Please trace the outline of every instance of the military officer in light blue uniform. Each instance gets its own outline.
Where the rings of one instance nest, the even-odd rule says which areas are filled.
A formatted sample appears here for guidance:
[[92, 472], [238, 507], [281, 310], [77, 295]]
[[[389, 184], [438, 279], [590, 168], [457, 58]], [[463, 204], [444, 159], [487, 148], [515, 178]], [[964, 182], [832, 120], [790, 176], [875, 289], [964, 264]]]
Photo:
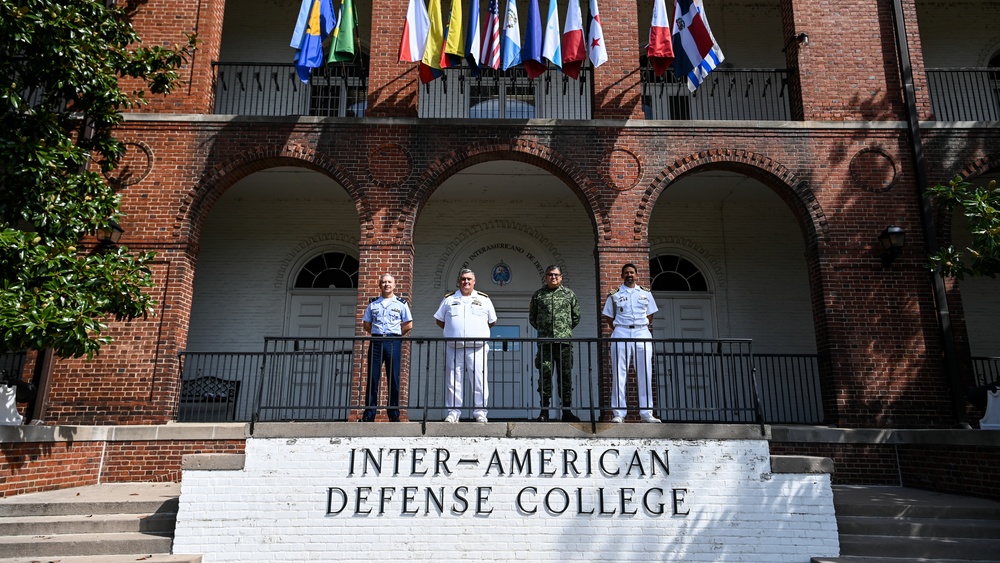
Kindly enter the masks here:
[[[623, 283], [616, 292], [609, 295], [602, 313], [605, 322], [613, 328], [612, 338], [653, 339], [650, 331], [654, 313], [659, 311], [651, 293], [636, 284], [637, 267], [629, 262], [622, 267]], [[653, 395], [652, 390], [652, 342], [613, 342], [612, 350], [614, 386], [612, 392], [613, 423], [622, 423], [626, 414], [626, 377], [630, 362], [634, 361], [637, 377], [640, 417], [643, 422], [654, 423], [661, 421], [652, 414]]]
[[448, 373], [448, 384], [446, 396], [446, 405], [449, 410], [445, 422], [456, 423], [460, 420], [463, 399], [463, 380], [467, 377], [473, 386], [474, 409], [473, 416], [477, 422], [488, 422], [487, 415], [488, 388], [486, 378], [486, 366], [490, 328], [497, 323], [497, 316], [493, 305], [487, 294], [475, 291], [475, 273], [464, 267], [459, 274], [458, 281], [459, 291], [446, 295], [434, 316], [439, 327], [444, 328], [444, 337], [458, 337], [471, 339], [467, 341], [451, 341], [446, 344], [446, 361]]
[[371, 422], [375, 419], [378, 402], [380, 376], [384, 365], [387, 373], [389, 390], [387, 414], [390, 421], [399, 422], [400, 413], [398, 408], [399, 400], [401, 357], [401, 336], [406, 335], [412, 328], [412, 315], [406, 300], [394, 295], [395, 283], [394, 277], [389, 274], [383, 274], [379, 281], [381, 295], [370, 299], [363, 316], [363, 329], [377, 339], [371, 339], [368, 356], [368, 377], [363, 422]]

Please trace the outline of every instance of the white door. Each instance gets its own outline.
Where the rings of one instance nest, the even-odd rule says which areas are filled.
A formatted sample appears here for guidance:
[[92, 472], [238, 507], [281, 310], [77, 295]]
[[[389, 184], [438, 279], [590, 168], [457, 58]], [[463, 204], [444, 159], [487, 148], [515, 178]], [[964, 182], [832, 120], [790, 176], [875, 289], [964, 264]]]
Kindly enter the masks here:
[[[355, 325], [356, 292], [352, 291], [329, 294], [305, 293], [291, 295], [288, 337], [303, 337], [288, 343], [281, 354], [273, 358], [272, 373], [270, 395], [264, 399], [264, 404], [273, 407], [283, 407], [274, 411], [277, 418], [299, 420], [327, 420], [346, 419], [349, 409], [349, 393], [353, 364], [353, 340]], [[344, 340], [326, 341], [325, 338], [344, 338]]]
[[[717, 391], [712, 368], [711, 345], [691, 342], [673, 343], [668, 342], [656, 347], [654, 359], [654, 376], [657, 382], [657, 406], [668, 409], [667, 415], [669, 419], [699, 420], [696, 413], [686, 409], [701, 408], [715, 408], [717, 400]], [[652, 336], [657, 340], [686, 339], [706, 340], [714, 338], [714, 324], [712, 297], [671, 297], [660, 294], [654, 294], [659, 310], [654, 316]]]
[[491, 330], [490, 354], [488, 362], [489, 369], [487, 377], [490, 391], [489, 404], [491, 418], [506, 419], [524, 419], [529, 417], [528, 405], [538, 404], [537, 396], [533, 401], [532, 396], [537, 385], [537, 371], [533, 368], [534, 346], [516, 339], [533, 338], [536, 332], [528, 323], [528, 311], [524, 309], [497, 310], [498, 322]]

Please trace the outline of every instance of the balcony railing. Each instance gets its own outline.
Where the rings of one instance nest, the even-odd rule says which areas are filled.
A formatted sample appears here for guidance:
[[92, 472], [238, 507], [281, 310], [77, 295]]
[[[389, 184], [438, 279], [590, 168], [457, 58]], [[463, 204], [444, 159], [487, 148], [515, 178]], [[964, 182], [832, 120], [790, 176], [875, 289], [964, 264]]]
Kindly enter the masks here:
[[973, 370], [975, 378], [975, 385], [978, 386], [989, 384], [1000, 380], [1000, 357], [972, 357], [973, 366]]
[[524, 68], [516, 67], [503, 72], [484, 68], [479, 76], [471, 76], [469, 69], [464, 66], [445, 70], [443, 76], [419, 87], [418, 116], [424, 118], [526, 119], [538, 118], [576, 120], [590, 119], [592, 115], [592, 84], [590, 67], [582, 68], [578, 80], [571, 79], [557, 70], [552, 69], [534, 79], [529, 79]]
[[926, 70], [932, 108], [937, 121], [1000, 121], [1000, 68], [950, 68], [946, 69], [930, 69]]
[[[367, 407], [358, 399], [367, 379], [367, 352], [371, 338], [312, 339], [292, 338], [268, 338], [263, 353], [216, 353], [186, 352], [181, 354], [182, 391], [178, 421], [219, 421], [347, 420], [351, 412]], [[642, 340], [639, 345], [653, 348], [653, 372], [654, 410], [664, 421], [714, 423], [818, 423], [823, 420], [815, 355], [752, 355], [750, 340]], [[552, 340], [510, 338], [483, 341], [490, 347], [487, 363], [490, 418], [495, 420], [536, 418], [539, 412], [538, 371], [534, 362], [537, 349]], [[404, 338], [403, 405], [410, 420], [439, 420], [444, 419], [446, 374], [445, 347], [449, 339]], [[598, 387], [603, 374], [610, 374], [610, 339], [573, 339], [572, 398], [569, 405], [582, 420], [596, 421], [611, 405]], [[553, 408], [561, 408], [558, 382], [553, 382]], [[465, 410], [472, 405], [471, 391], [466, 384]], [[634, 386], [634, 375], [629, 375], [629, 390]]]
[[215, 104], [214, 113], [263, 116], [312, 116], [335, 117], [363, 117], [367, 102], [367, 69], [363, 64], [345, 63], [332, 63], [313, 71], [309, 84], [301, 83], [292, 64], [262, 63], [226, 63], [214, 62], [213, 67], [215, 78]]
[[643, 66], [641, 76], [643, 107], [646, 119], [663, 120], [733, 120], [786, 121], [791, 119], [788, 85], [788, 71], [783, 69], [717, 69], [711, 72], [703, 84], [693, 93], [686, 87], [686, 82], [677, 78], [669, 68], [660, 78], [655, 76], [651, 67]]

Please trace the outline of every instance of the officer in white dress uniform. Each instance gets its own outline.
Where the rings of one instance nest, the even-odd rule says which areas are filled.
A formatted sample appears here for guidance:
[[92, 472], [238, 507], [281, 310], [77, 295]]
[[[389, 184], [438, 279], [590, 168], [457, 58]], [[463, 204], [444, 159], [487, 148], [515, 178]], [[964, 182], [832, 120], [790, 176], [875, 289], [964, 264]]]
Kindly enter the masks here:
[[[605, 322], [613, 328], [612, 338], [653, 339], [650, 330], [654, 314], [658, 309], [651, 293], [636, 284], [637, 267], [630, 263], [622, 267], [623, 283], [616, 292], [609, 295], [602, 313]], [[612, 347], [613, 375], [614, 381], [612, 393], [613, 422], [622, 423], [626, 414], [626, 377], [630, 362], [634, 361], [637, 377], [640, 417], [643, 422], [656, 423], [661, 421], [652, 414], [653, 395], [652, 390], [652, 343], [638, 342], [613, 342]]]
[[475, 291], [475, 273], [468, 269], [461, 269], [458, 279], [459, 290], [444, 297], [434, 317], [438, 326], [444, 329], [444, 336], [476, 339], [465, 342], [448, 342], [446, 346], [446, 359], [449, 380], [446, 395], [446, 405], [450, 412], [444, 421], [455, 423], [460, 420], [463, 397], [463, 380], [467, 377], [473, 386], [474, 406], [473, 416], [477, 422], [487, 422], [487, 411], [488, 391], [486, 379], [486, 365], [490, 328], [497, 323], [497, 317], [493, 304], [485, 293]]

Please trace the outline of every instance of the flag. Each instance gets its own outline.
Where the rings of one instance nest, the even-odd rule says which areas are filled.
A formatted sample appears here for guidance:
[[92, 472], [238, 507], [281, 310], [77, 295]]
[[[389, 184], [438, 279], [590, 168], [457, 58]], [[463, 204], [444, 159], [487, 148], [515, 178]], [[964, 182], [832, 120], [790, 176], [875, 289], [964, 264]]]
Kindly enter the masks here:
[[441, 76], [440, 57], [444, 42], [444, 28], [440, 0], [429, 0], [428, 11], [430, 23], [428, 36], [419, 69], [420, 82], [425, 84]]
[[498, 13], [498, 0], [490, 0], [488, 8], [487, 26], [486, 31], [483, 37], [482, 56], [482, 66], [494, 69], [498, 69], [500, 64], [500, 25]]
[[328, 62], [352, 62], [355, 57], [355, 49], [354, 40], [358, 23], [356, 13], [353, 6], [353, 0], [342, 0], [340, 15], [338, 19], [336, 27], [333, 32], [333, 40], [328, 58]]
[[582, 65], [587, 56], [586, 48], [582, 26], [581, 12], [578, 0], [569, 0], [562, 39], [562, 52], [563, 64], [562, 69], [564, 73], [572, 78], [577, 79]]
[[689, 90], [694, 92], [711, 71], [724, 61], [724, 56], [710, 29], [704, 9], [699, 0], [675, 0], [675, 19], [673, 29], [673, 45], [676, 56], [674, 60], [674, 70], [677, 77], [686, 77]]
[[595, 68], [607, 62], [608, 58], [598, 7], [597, 0], [590, 0], [588, 24], [589, 34], [589, 56], [592, 63]]
[[663, 75], [668, 67], [674, 60], [674, 52], [672, 46], [670, 32], [670, 23], [668, 18], [664, 0], [655, 0], [654, 4], [651, 24], [649, 32], [649, 42], [646, 48], [648, 60], [654, 71], [654, 75], [658, 77]]
[[544, 33], [542, 55], [557, 67], [562, 68], [561, 36], [559, 26], [559, 19], [558, 8], [556, 0], [549, 0], [546, 24]]
[[501, 48], [502, 66], [503, 70], [507, 70], [512, 67], [522, 62], [521, 53], [521, 43], [517, 8], [515, 0], [507, 0], [507, 7], [504, 24], [504, 34]]
[[481, 57], [481, 41], [480, 37], [481, 33], [480, 28], [479, 0], [471, 0], [468, 20], [469, 22], [466, 34], [465, 51], [465, 57], [469, 64], [471, 76], [478, 76]]
[[441, 54], [440, 65], [443, 68], [448, 68], [460, 66], [464, 58], [465, 36], [465, 32], [463, 14], [462, 0], [452, 0], [449, 22], [445, 27], [444, 38], [444, 47]]
[[398, 62], [419, 62], [423, 55], [429, 32], [430, 22], [427, 10], [423, 0], [410, 0], [399, 51]]
[[312, 69], [321, 67], [323, 63], [323, 56], [322, 43], [335, 27], [335, 18], [332, 0], [303, 0], [298, 19], [293, 35], [291, 45], [297, 49], [295, 60], [297, 73], [302, 83], [308, 83], [310, 78]]
[[522, 55], [522, 61], [526, 70], [529, 79], [533, 79], [544, 73], [547, 67], [542, 57], [542, 28], [538, 0], [529, 0], [529, 11], [523, 50]]

